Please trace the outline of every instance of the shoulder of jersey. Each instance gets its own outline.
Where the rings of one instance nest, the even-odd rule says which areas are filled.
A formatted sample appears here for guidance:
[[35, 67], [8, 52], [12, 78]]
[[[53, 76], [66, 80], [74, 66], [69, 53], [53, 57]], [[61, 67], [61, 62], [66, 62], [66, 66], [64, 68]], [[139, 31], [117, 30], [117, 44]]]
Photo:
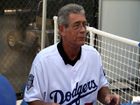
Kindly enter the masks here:
[[99, 53], [93, 46], [87, 45], [83, 45], [82, 48], [84, 50], [89, 52], [87, 53], [95, 53], [99, 55]]
[[55, 44], [50, 46], [49, 46], [41, 50], [37, 55], [37, 56], [42, 57], [47, 57], [53, 55], [55, 52], [56, 54], [57, 44]]

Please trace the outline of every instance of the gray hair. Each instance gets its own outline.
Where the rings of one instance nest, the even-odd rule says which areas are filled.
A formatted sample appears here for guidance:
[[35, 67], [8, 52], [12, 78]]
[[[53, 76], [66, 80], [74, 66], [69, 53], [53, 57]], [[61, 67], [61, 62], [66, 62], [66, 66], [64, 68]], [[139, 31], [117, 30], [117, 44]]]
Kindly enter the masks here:
[[66, 26], [67, 27], [69, 23], [68, 18], [71, 13], [80, 14], [81, 14], [85, 15], [85, 11], [83, 7], [81, 5], [70, 3], [72, 4], [68, 4], [61, 8], [58, 13], [58, 25], [61, 25], [62, 24]]

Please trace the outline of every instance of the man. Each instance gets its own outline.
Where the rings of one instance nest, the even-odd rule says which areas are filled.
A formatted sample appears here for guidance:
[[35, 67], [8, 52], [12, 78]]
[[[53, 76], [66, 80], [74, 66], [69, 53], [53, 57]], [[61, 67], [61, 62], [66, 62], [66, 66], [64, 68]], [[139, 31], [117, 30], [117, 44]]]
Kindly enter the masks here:
[[60, 9], [58, 16], [58, 25], [60, 37], [60, 42], [42, 50], [36, 57], [32, 65], [31, 72], [30, 71], [28, 82], [25, 91], [24, 100], [30, 104], [28, 105], [95, 105], [97, 100], [97, 99], [101, 102], [106, 105], [119, 105], [119, 96], [110, 94], [110, 91], [108, 87], [108, 83], [103, 72], [101, 58], [99, 54], [92, 46], [84, 45], [85, 41], [86, 33], [86, 27], [87, 21], [85, 16], [85, 12], [82, 6], [75, 4], [68, 4]]

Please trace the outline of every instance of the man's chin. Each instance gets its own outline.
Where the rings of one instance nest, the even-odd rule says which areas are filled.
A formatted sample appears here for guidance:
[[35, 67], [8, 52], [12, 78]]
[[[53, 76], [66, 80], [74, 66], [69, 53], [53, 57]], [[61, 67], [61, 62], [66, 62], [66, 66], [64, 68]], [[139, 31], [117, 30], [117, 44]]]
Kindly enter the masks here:
[[81, 44], [81, 46], [85, 44], [85, 41], [81, 41], [79, 44], [80, 46]]

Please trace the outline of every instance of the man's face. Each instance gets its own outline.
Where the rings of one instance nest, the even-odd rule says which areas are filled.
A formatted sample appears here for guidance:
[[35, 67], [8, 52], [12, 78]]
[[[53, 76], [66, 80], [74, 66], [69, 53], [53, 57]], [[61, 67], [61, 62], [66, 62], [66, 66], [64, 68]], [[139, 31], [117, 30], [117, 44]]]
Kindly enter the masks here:
[[85, 43], [86, 31], [86, 26], [87, 22], [85, 16], [81, 14], [73, 14], [75, 13], [69, 15], [69, 20], [68, 18], [69, 22], [68, 27], [63, 27], [63, 29], [61, 31], [62, 38], [63, 40], [63, 44], [65, 44], [69, 46], [76, 47], [78, 47], [84, 44]]

